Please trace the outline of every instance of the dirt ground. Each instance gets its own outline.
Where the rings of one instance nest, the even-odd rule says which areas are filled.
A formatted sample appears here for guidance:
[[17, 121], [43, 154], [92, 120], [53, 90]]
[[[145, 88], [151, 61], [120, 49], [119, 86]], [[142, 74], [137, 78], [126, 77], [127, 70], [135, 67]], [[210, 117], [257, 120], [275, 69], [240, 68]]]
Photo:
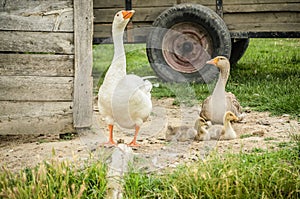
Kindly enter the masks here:
[[[237, 139], [226, 141], [208, 141], [166, 142], [165, 136], [167, 125], [177, 126], [184, 125], [193, 126], [200, 110], [199, 106], [188, 107], [172, 105], [174, 99], [168, 98], [168, 99], [153, 100], [153, 112], [148, 120], [141, 129], [138, 140], [142, 147], [133, 148], [135, 156], [135, 166], [139, 169], [150, 171], [154, 171], [170, 167], [174, 167], [184, 162], [189, 163], [203, 158], [214, 149], [221, 153], [225, 151], [242, 152], [251, 152], [254, 150], [272, 150], [278, 148], [280, 144], [290, 140], [289, 133], [300, 133], [300, 127], [299, 122], [290, 119], [288, 115], [284, 115], [280, 117], [270, 117], [268, 112], [257, 112], [248, 110], [245, 119], [240, 123], [234, 123], [233, 126], [238, 135]], [[108, 149], [101, 146], [101, 144], [107, 141], [108, 134], [106, 125], [104, 120], [99, 113], [95, 110], [93, 120], [93, 126], [91, 130], [80, 133], [74, 136], [68, 136], [69, 139], [60, 139], [59, 135], [32, 135], [0, 136], [0, 167], [5, 167], [13, 172], [28, 167], [32, 167], [45, 160], [48, 160], [54, 157], [59, 160], [66, 160], [84, 162], [92, 156], [98, 159], [110, 154], [112, 149]], [[123, 139], [125, 143], [129, 143], [133, 137], [133, 130], [122, 129], [115, 127], [114, 132], [115, 140]]]

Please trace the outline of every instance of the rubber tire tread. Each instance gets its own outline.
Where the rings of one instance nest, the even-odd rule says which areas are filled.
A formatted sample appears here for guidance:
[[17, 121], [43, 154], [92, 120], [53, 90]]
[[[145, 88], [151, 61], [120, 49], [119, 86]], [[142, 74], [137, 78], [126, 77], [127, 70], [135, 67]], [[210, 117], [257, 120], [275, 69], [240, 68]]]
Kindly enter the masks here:
[[170, 82], [198, 82], [207, 83], [213, 80], [217, 77], [218, 72], [217, 68], [206, 65], [198, 71], [191, 73], [181, 73], [168, 66], [162, 53], [162, 44], [163, 38], [167, 31], [169, 29], [174, 25], [181, 22], [192, 22], [201, 25], [208, 33], [212, 39], [213, 47], [213, 52], [211, 56], [214, 57], [220, 55], [230, 58], [231, 48], [231, 39], [229, 31], [224, 21], [219, 15], [209, 8], [198, 4], [179, 4], [164, 11], [157, 17], [153, 23], [153, 27], [148, 36], [146, 44], [146, 49], [149, 62], [152, 68], [155, 72], [163, 81]]

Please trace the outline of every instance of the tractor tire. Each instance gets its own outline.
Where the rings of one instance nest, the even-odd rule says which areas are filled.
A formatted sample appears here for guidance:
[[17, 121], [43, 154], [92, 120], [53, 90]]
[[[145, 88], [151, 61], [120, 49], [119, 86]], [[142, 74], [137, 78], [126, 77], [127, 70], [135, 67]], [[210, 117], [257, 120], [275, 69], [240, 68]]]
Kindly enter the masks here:
[[148, 37], [146, 47], [148, 59], [152, 68], [155, 72], [163, 81], [170, 82], [199, 82], [206, 83], [210, 82], [216, 78], [218, 73], [217, 68], [206, 64], [208, 60], [216, 56], [221, 55], [225, 56], [229, 58], [231, 51], [231, 38], [226, 25], [222, 18], [218, 16], [215, 12], [207, 7], [197, 4], [179, 4], [164, 11], [157, 17], [153, 23], [153, 27]]
[[231, 44], [232, 42], [232, 48], [231, 52], [230, 61], [231, 65], [236, 65], [238, 62], [242, 57], [246, 51], [249, 45], [249, 43], [250, 39], [246, 38], [247, 39], [232, 39]]

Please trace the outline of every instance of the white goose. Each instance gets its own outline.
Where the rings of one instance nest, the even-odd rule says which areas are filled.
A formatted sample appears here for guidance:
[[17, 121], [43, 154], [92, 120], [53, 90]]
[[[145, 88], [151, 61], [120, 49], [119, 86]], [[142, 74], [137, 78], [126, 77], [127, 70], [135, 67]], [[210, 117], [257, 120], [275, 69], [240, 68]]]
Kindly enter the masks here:
[[234, 113], [240, 120], [245, 116], [242, 113], [242, 108], [234, 94], [225, 91], [226, 84], [229, 76], [230, 70], [230, 65], [229, 61], [226, 57], [222, 56], [218, 56], [206, 63], [214, 65], [218, 67], [220, 71], [219, 78], [214, 89], [213, 93], [203, 101], [200, 116], [201, 117], [212, 122], [214, 124], [222, 124], [224, 115], [226, 111], [230, 111]]
[[114, 47], [114, 54], [112, 62], [105, 76], [103, 83], [99, 89], [98, 100], [99, 112], [104, 116], [109, 128], [109, 140], [107, 144], [112, 145], [116, 144], [113, 139], [113, 127], [115, 123], [124, 128], [135, 128], [135, 134], [133, 140], [127, 145], [132, 146], [139, 146], [136, 141], [139, 130], [144, 121], [148, 118], [152, 109], [151, 95], [150, 92], [152, 88], [152, 84], [148, 81], [134, 75], [126, 75], [126, 60], [123, 40], [124, 30], [130, 19], [134, 13], [134, 9], [129, 11], [120, 11], [115, 14], [112, 26], [112, 32]]

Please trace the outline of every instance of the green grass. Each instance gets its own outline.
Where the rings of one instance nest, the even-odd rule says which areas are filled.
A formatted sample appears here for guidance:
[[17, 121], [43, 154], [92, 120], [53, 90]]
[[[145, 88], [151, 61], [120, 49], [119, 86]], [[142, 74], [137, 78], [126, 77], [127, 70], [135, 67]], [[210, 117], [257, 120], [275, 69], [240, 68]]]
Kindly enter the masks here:
[[106, 190], [106, 181], [105, 177], [106, 173], [106, 166], [102, 162], [98, 162], [87, 165], [83, 168], [77, 168], [77, 164], [65, 162], [60, 162], [56, 160], [52, 160], [51, 162], [45, 162], [32, 169], [31, 168], [27, 168], [17, 173], [12, 173], [4, 168], [0, 168], [0, 198], [19, 199], [48, 198], [58, 199], [69, 198], [103, 198]]
[[295, 117], [299, 117], [300, 107], [300, 91], [299, 87], [300, 83], [300, 39], [252, 39], [246, 53], [235, 68], [231, 71], [231, 78], [228, 84], [227, 89], [235, 93], [240, 100], [243, 106], [249, 106], [258, 111], [269, 111], [276, 115], [289, 114]]
[[[226, 90], [234, 93], [239, 100], [242, 106], [246, 107], [250, 107], [254, 110], [261, 111], [268, 111], [275, 115], [289, 114], [294, 118], [299, 120], [300, 106], [300, 91], [299, 87], [300, 83], [300, 39], [251, 39], [250, 44], [245, 54], [236, 66], [232, 68], [229, 80], [227, 85]], [[200, 103], [213, 91], [213, 84], [209, 85], [203, 84], [179, 84], [163, 83], [161, 81], [159, 87], [153, 88], [152, 95], [154, 98], [175, 97], [175, 105], [186, 102], [190, 104]], [[147, 58], [144, 44], [127, 44], [125, 47], [127, 59], [128, 72], [142, 76], [155, 75], [149, 64]], [[109, 66], [111, 61], [113, 52], [112, 45], [99, 45], [94, 47], [94, 71], [96, 82], [98, 82], [98, 87], [100, 86], [106, 70]], [[99, 76], [102, 76], [99, 82]]]
[[281, 150], [272, 152], [264, 151], [259, 149], [255, 150], [250, 154], [235, 154], [229, 153], [221, 155], [217, 153], [212, 154], [204, 161], [200, 161], [190, 167], [185, 165], [170, 172], [166, 175], [161, 175], [154, 173], [149, 174], [140, 172], [132, 172], [127, 175], [125, 184], [126, 198], [136, 199], [141, 198], [249, 198], [253, 199], [260, 198], [299, 198], [300, 194], [300, 164], [298, 148], [291, 149], [287, 148]]
[[249, 137], [253, 137], [255, 135], [249, 134], [242, 134], [240, 137], [240, 139], [249, 138]]
[[271, 137], [267, 137], [263, 139], [265, 140], [264, 141], [278, 140], [276, 139], [278, 138]]
[[[300, 194], [300, 139], [299, 134], [292, 133], [290, 142], [284, 142], [277, 151], [270, 151], [257, 148], [248, 153], [219, 153], [215, 151], [206, 156], [204, 160], [200, 160], [190, 165], [181, 165], [175, 169], [158, 172], [148, 173], [133, 169], [124, 177], [124, 198], [136, 199], [145, 198], [249, 198], [253, 199], [264, 198], [299, 198]], [[45, 162], [32, 169], [27, 168], [17, 173], [12, 173], [4, 168], [0, 168], [0, 198], [18, 199], [45, 198], [105, 198], [107, 181], [106, 180], [107, 165], [102, 161], [87, 161], [84, 165], [79, 162], [60, 162], [54, 158], [49, 162]]]

